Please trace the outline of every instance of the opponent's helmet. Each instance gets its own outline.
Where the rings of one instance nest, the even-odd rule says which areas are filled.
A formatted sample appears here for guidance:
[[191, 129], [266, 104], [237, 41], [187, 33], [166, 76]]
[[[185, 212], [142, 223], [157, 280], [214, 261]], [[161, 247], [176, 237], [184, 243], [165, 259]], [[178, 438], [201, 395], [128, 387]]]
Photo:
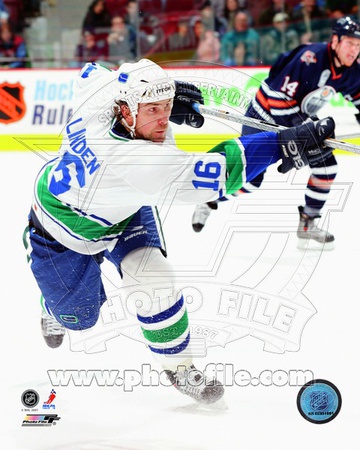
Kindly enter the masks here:
[[335, 24], [332, 30], [333, 35], [337, 35], [339, 39], [340, 40], [342, 36], [345, 36], [352, 37], [360, 39], [360, 27], [359, 23], [349, 17], [343, 17], [339, 19], [338, 19]]
[[115, 96], [115, 100], [120, 101], [126, 101], [132, 113], [136, 115], [138, 111], [138, 104], [156, 102], [173, 98], [175, 94], [175, 83], [163, 69], [155, 63], [147, 59], [142, 59], [136, 63], [123, 63], [117, 70], [117, 86], [119, 93]]

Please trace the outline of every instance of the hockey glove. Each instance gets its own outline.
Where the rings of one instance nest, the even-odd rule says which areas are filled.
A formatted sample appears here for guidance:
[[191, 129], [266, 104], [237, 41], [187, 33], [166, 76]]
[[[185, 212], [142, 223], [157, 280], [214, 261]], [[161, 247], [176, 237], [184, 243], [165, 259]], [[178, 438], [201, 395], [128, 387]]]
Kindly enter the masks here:
[[299, 126], [290, 128], [279, 132], [279, 142], [281, 151], [282, 163], [278, 168], [278, 172], [286, 173], [293, 168], [300, 169], [307, 165], [314, 166], [322, 163], [332, 155], [332, 149], [322, 145], [323, 141], [334, 134], [335, 124], [332, 117], [328, 117], [320, 120], [309, 120]]
[[200, 128], [204, 122], [204, 117], [197, 111], [192, 106], [194, 102], [204, 104], [204, 100], [201, 91], [194, 85], [190, 83], [181, 81], [175, 81], [175, 87], [176, 89], [173, 106], [170, 118], [171, 121], [179, 125], [185, 123], [190, 126], [196, 128]]

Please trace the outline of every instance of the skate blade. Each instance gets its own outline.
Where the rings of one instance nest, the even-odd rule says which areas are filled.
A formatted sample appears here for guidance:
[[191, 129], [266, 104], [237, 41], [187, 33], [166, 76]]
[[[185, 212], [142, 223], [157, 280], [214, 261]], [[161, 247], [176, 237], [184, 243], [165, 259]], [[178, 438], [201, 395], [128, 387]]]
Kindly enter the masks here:
[[312, 239], [304, 239], [298, 238], [297, 247], [298, 249], [303, 250], [316, 250], [329, 251], [334, 250], [335, 246], [334, 241], [325, 243], [321, 243], [316, 241]]

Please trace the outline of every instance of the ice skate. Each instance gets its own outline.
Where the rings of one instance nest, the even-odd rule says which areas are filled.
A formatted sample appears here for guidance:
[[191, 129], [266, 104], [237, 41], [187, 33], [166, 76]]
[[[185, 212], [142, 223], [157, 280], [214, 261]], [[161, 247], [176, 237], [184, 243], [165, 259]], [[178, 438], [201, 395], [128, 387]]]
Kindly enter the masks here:
[[46, 343], [49, 347], [53, 348], [57, 348], [62, 344], [65, 334], [65, 329], [62, 325], [57, 322], [55, 318], [54, 318], [44, 311], [42, 311], [41, 320], [41, 327], [43, 336]]
[[209, 202], [204, 204], [198, 205], [196, 207], [192, 217], [192, 226], [195, 232], [200, 232], [203, 228], [212, 210], [217, 210], [218, 208], [218, 203], [215, 201], [211, 202]]
[[315, 241], [323, 246], [324, 249], [331, 250], [334, 248], [334, 241], [335, 239], [333, 235], [325, 230], [320, 229], [315, 223], [315, 220], [322, 216], [319, 215], [312, 217], [309, 216], [303, 212], [304, 209], [301, 205], [297, 208], [299, 209], [300, 219], [297, 232], [297, 236], [299, 239], [298, 244], [298, 248], [303, 249], [308, 245], [311, 240]]
[[215, 379], [211, 379], [205, 376], [202, 372], [198, 370], [192, 365], [185, 370], [185, 366], [180, 366], [177, 371], [173, 371], [167, 370], [165, 371], [168, 378], [175, 387], [182, 393], [189, 396], [201, 404], [209, 404], [214, 403], [221, 399], [224, 393], [224, 388], [220, 382]]

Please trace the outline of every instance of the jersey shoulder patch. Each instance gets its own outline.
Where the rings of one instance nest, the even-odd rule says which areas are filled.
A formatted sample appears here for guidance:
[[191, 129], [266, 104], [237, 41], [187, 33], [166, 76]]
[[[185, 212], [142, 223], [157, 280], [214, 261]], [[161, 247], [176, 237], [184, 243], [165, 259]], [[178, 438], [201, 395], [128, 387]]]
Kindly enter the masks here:
[[300, 61], [305, 63], [308, 67], [311, 64], [317, 63], [317, 58], [316, 53], [308, 49], [303, 52], [300, 58]]

